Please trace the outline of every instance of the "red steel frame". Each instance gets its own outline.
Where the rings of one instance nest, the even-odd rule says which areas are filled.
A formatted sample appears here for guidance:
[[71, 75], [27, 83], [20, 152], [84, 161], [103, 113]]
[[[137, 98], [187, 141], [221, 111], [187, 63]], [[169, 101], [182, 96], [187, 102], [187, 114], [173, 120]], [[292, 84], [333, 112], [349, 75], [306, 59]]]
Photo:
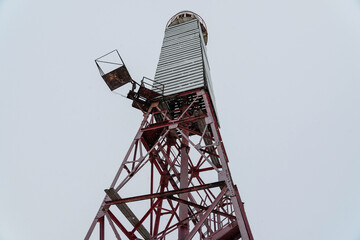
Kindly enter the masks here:
[[[189, 240], [196, 236], [196, 239], [235, 239], [252, 240], [253, 238], [239, 193], [232, 180], [228, 165], [228, 160], [208, 93], [203, 89], [190, 92], [196, 96], [178, 110], [176, 116], [161, 107], [161, 101], [152, 103], [148, 110], [144, 114], [144, 118], [136, 135], [109, 189], [92, 224], [84, 240], [95, 239], [93, 233], [97, 224], [99, 231], [99, 239], [103, 240], [107, 237], [119, 239], [174, 239]], [[150, 186], [146, 193], [128, 197], [129, 188], [143, 188], [143, 184]], [[135, 182], [134, 178], [145, 173], [151, 177], [147, 182]], [[141, 200], [143, 208], [133, 208], [133, 204]], [[203, 129], [194, 130], [194, 124], [202, 125]], [[160, 116], [164, 121], [154, 120]], [[200, 101], [203, 105], [199, 106]]]

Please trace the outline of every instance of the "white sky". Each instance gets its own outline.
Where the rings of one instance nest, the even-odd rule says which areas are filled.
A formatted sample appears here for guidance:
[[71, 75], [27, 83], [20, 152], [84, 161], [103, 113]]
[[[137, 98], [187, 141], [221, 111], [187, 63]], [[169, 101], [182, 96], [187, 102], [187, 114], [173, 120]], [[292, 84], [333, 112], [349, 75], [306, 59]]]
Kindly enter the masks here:
[[196, 1], [90, 1], [0, 0], [0, 240], [43, 240], [83, 239], [104, 195], [103, 189], [109, 186], [141, 121], [141, 113], [130, 106], [130, 101], [109, 91], [99, 74], [93, 60], [115, 48], [119, 50], [133, 78], [139, 81], [144, 75], [153, 78], [161, 46], [165, 24], [172, 15], [181, 10], [192, 10], [204, 18], [209, 30], [208, 54], [223, 138], [230, 160], [230, 167], [241, 194], [255, 239], [298, 240], [341, 239], [360, 240], [360, 67], [360, 2], [356, 0], [286, 0]]

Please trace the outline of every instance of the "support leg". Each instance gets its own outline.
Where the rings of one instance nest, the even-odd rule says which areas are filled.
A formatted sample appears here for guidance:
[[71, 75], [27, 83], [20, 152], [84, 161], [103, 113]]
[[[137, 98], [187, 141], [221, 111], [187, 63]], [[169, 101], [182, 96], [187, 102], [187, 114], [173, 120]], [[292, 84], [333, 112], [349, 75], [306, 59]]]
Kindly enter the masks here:
[[[188, 132], [184, 130], [183, 134], [187, 136], [183, 136], [182, 138], [181, 145], [181, 163], [180, 182], [180, 189], [188, 188], [188, 142], [187, 138], [188, 138]], [[187, 235], [189, 234], [189, 221], [184, 219], [188, 219], [188, 207], [185, 203], [180, 203], [179, 209], [179, 213], [180, 221], [184, 221], [180, 224], [179, 229], [179, 235], [178, 239], [180, 240], [184, 240]], [[188, 199], [188, 193], [184, 193], [180, 194], [180, 199], [187, 201]]]

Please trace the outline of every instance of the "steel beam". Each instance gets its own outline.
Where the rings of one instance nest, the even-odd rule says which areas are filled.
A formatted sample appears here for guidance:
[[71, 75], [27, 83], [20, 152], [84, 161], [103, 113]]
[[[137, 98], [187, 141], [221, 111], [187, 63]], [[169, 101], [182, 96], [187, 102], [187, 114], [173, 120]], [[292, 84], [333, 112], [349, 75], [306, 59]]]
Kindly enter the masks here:
[[203, 215], [199, 221], [194, 227], [188, 235], [185, 240], [191, 240], [195, 234], [199, 229], [202, 225], [206, 219], [216, 206], [219, 202], [225, 193], [226, 193], [227, 189], [225, 186], [220, 193], [206, 211]]
[[[162, 198], [183, 193], [185, 193], [207, 189], [224, 186], [226, 184], [222, 181], [218, 181], [220, 182], [216, 182], [198, 186], [191, 187], [183, 189], [174, 190], [160, 193], [156, 193], [152, 194], [142, 195], [134, 197], [124, 198], [116, 200], [108, 201], [105, 202], [105, 205], [110, 205], [124, 203], [138, 201], [155, 198]], [[107, 191], [112, 190], [108, 189], [110, 190], [105, 190]]]

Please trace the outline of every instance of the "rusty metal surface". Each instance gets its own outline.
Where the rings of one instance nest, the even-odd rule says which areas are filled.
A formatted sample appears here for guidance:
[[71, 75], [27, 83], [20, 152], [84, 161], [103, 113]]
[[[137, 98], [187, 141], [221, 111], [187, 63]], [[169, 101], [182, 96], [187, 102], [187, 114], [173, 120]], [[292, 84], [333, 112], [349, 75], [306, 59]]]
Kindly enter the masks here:
[[162, 96], [162, 95], [157, 92], [151, 90], [143, 86], [140, 86], [137, 91], [132, 91], [134, 90], [129, 91], [127, 98], [133, 100], [132, 106], [135, 108], [139, 109], [144, 112], [146, 112], [150, 106], [154, 99], [156, 99]]
[[103, 75], [102, 77], [107, 85], [110, 89], [112, 91], [130, 82], [131, 82], [131, 77], [126, 67], [124, 66], [122, 66], [108, 73]]
[[112, 91], [132, 81], [132, 79], [118, 51], [114, 50], [96, 59], [95, 62], [100, 74], [110, 89]]

